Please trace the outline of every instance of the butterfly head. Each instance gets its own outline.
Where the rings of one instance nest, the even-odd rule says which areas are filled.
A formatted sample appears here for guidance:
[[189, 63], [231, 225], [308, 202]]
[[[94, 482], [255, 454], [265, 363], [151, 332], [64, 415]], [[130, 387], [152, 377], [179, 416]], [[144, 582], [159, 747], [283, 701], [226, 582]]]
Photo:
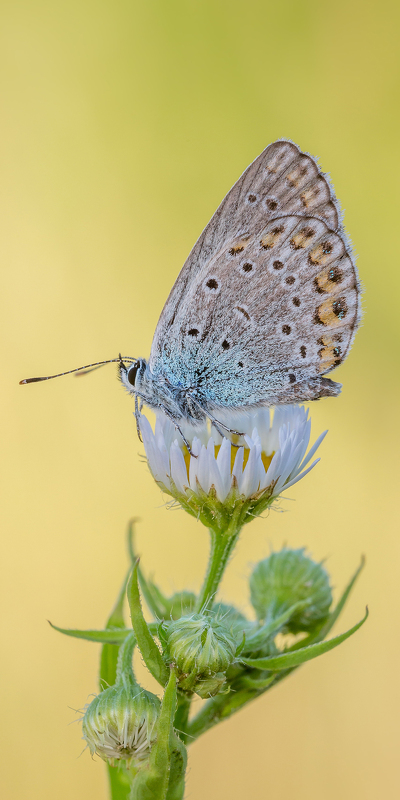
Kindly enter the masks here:
[[126, 365], [122, 359], [119, 362], [119, 376], [121, 381], [127, 390], [132, 393], [135, 393], [135, 388], [137, 391], [146, 370], [147, 363], [145, 359], [139, 359], [132, 361], [133, 362]]

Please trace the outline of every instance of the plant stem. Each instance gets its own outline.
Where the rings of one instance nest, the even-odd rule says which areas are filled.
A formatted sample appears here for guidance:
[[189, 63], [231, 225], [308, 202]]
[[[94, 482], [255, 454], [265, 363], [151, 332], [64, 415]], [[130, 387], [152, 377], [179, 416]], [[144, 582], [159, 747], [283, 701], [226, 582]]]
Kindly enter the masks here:
[[191, 702], [191, 699], [179, 693], [178, 694], [178, 702], [174, 722], [174, 729], [184, 744], [187, 742], [187, 732], [188, 720]]
[[126, 772], [125, 772], [117, 767], [113, 767], [108, 764], [107, 768], [109, 779], [111, 795], [111, 800], [128, 800], [131, 788], [131, 782]]
[[210, 529], [211, 548], [207, 570], [203, 586], [197, 601], [196, 607], [196, 611], [200, 612], [204, 609], [210, 610], [212, 606], [220, 583], [229, 558], [241, 531], [241, 527], [234, 516], [231, 522], [225, 531], [216, 530]]

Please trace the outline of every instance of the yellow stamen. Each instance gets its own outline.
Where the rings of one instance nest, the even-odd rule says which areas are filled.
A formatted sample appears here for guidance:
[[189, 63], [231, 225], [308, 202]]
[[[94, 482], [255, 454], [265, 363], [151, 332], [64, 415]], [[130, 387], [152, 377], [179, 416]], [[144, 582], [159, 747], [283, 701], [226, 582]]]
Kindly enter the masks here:
[[[261, 451], [261, 459], [266, 472], [267, 471], [273, 458], [274, 452], [269, 455]], [[186, 446], [183, 446], [183, 453], [186, 466], [189, 475], [190, 456]], [[243, 470], [247, 464], [250, 453], [250, 449], [248, 447], [244, 447], [244, 451]], [[234, 464], [237, 452], [237, 448], [233, 447], [231, 449], [231, 471], [232, 471]], [[215, 458], [217, 458], [221, 445], [215, 445]]]

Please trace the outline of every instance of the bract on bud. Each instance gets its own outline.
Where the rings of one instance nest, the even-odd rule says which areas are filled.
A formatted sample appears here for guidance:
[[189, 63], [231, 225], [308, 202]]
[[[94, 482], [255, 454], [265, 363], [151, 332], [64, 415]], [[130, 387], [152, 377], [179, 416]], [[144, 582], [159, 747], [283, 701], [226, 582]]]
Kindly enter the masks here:
[[169, 661], [174, 664], [178, 679], [178, 684], [180, 689], [189, 693], [196, 693], [203, 698], [216, 695], [223, 690], [226, 680], [225, 675], [226, 671], [235, 658], [236, 642], [233, 633], [220, 621], [213, 615], [192, 614], [167, 624], [165, 630], [166, 654]]
[[285, 630], [292, 633], [312, 631], [327, 617], [332, 599], [329, 577], [324, 567], [304, 554], [304, 549], [292, 550], [284, 548], [279, 552], [275, 552], [256, 565], [250, 578], [251, 601], [259, 619], [265, 621], [278, 617], [296, 604], [300, 604], [286, 623]]
[[196, 603], [196, 595], [189, 591], [181, 591], [176, 593], [169, 598], [170, 606], [169, 613], [170, 611], [170, 617], [175, 620], [192, 612]]

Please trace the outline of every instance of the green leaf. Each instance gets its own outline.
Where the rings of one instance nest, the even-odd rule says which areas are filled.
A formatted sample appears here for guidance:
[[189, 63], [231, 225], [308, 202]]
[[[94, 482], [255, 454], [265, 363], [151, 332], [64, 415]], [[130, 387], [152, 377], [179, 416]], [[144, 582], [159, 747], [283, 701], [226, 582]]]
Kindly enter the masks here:
[[324, 625], [318, 633], [318, 640], [321, 641], [327, 636], [340, 614], [365, 564], [365, 557], [362, 556], [360, 564], [343, 593], [335, 608]]
[[365, 559], [363, 555], [360, 564], [348, 584], [338, 602], [335, 608], [328, 618], [319, 630], [293, 645], [289, 650], [292, 652], [309, 645], [323, 640], [329, 633], [340, 614], [365, 564]]
[[183, 800], [185, 785], [185, 776], [187, 764], [187, 751], [182, 741], [173, 733], [172, 742], [171, 764], [170, 768], [168, 788], [166, 796], [166, 800]]
[[136, 637], [138, 646], [147, 667], [155, 679], [164, 687], [169, 679], [169, 672], [163, 660], [160, 652], [151, 634], [148, 626], [144, 618], [141, 606], [137, 573], [137, 561], [129, 581], [127, 591], [133, 627]]
[[133, 632], [131, 628], [124, 628], [106, 629], [101, 631], [97, 630], [88, 630], [66, 629], [56, 626], [49, 621], [50, 626], [55, 630], [69, 636], [94, 642], [98, 642], [107, 645], [122, 645], [127, 635]]
[[246, 645], [246, 651], [250, 649], [254, 650], [263, 645], [266, 644], [267, 640], [278, 633], [279, 631], [292, 616], [295, 613], [306, 606], [306, 602], [300, 601], [292, 606], [278, 617], [270, 620], [260, 628], [253, 634], [247, 638]]
[[246, 665], [263, 670], [268, 670], [276, 672], [296, 667], [336, 647], [352, 635], [361, 627], [368, 617], [368, 608], [363, 619], [348, 631], [327, 641], [307, 646], [295, 651], [289, 651], [276, 656], [256, 659], [246, 658], [241, 659]]
[[130, 575], [130, 569], [126, 575], [122, 585], [115, 604], [106, 623], [106, 628], [124, 628], [126, 627], [123, 610], [124, 603], [126, 592], [127, 583]]
[[[160, 713], [157, 725], [157, 738], [153, 746], [150, 756], [149, 765], [141, 770], [133, 780], [130, 800], [166, 800], [170, 775], [172, 767], [172, 760], [173, 750], [179, 748], [178, 753], [182, 752], [183, 743], [176, 743], [173, 730], [173, 721], [176, 709], [176, 675], [171, 670], [168, 682], [161, 705]], [[182, 795], [170, 794], [168, 800], [179, 800]], [[185, 766], [185, 762], [181, 754], [181, 771]], [[175, 757], [174, 764], [179, 763]], [[173, 791], [178, 787], [171, 786]], [[176, 780], [177, 776], [174, 770]]]

